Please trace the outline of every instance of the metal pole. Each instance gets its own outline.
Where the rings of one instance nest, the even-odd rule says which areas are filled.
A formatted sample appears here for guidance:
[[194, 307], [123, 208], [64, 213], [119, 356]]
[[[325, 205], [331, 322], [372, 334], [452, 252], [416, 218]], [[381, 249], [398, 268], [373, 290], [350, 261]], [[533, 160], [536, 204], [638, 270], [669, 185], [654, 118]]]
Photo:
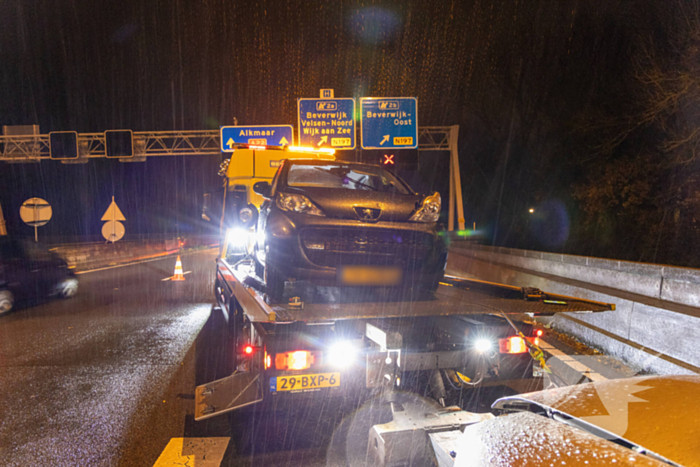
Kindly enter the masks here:
[[[116, 221], [116, 209], [112, 207], [112, 228], [111, 241], [112, 245], [114, 243], [114, 239], [116, 235], [115, 231]], [[114, 205], [114, 196], [112, 196], [112, 205]]]
[[454, 183], [454, 179], [452, 171], [452, 167], [451, 154], [450, 156], [450, 163], [449, 186], [449, 203], [448, 226], [448, 231], [454, 231], [454, 200], [455, 196]]
[[0, 235], [7, 235], [6, 224], [3, 213], [1, 203], [0, 205]]
[[38, 243], [38, 228], [37, 224], [38, 220], [37, 213], [37, 204], [35, 201], [33, 209], [34, 217], [34, 222], [35, 238], [35, 242]]
[[456, 200], [458, 229], [461, 230], [465, 230], [465, 223], [463, 205], [460, 170], [459, 165], [458, 142], [459, 125], [453, 125], [450, 129], [450, 143], [451, 165], [454, 181], [454, 188]]

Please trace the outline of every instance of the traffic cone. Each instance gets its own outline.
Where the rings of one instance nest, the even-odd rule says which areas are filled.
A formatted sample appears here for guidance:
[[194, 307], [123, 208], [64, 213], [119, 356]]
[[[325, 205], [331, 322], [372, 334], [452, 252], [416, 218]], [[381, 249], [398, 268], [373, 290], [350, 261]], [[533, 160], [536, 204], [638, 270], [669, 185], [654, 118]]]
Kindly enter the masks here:
[[171, 279], [171, 281], [185, 281], [185, 277], [184, 277], [180, 255], [178, 255], [177, 258], [175, 267], [174, 271], [174, 275]]

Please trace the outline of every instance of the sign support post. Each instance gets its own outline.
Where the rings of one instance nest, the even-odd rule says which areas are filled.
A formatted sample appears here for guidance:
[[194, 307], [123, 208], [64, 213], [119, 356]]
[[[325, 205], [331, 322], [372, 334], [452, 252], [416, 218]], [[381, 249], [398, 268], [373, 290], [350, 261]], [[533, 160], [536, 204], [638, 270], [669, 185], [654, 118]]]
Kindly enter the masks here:
[[449, 223], [448, 227], [451, 232], [454, 228], [453, 211], [453, 200], [456, 201], [458, 230], [465, 230], [465, 224], [461, 184], [461, 178], [459, 165], [458, 144], [459, 125], [454, 125], [450, 127], [450, 146], [451, 168], [452, 175], [450, 178], [450, 208]]

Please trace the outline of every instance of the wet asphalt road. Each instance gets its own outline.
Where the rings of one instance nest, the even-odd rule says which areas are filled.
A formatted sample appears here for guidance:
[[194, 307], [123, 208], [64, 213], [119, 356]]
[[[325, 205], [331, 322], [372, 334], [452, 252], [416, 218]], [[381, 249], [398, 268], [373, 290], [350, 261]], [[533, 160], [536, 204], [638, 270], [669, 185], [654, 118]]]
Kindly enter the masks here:
[[[197, 423], [193, 422], [194, 386], [225, 376], [227, 347], [221, 331], [222, 317], [218, 311], [212, 311], [215, 251], [183, 255], [186, 282], [161, 281], [173, 273], [175, 257], [80, 275], [80, 293], [74, 299], [31, 303], [0, 319], [0, 464], [8, 466], [152, 466], [172, 437], [198, 438], [231, 437], [222, 466], [273, 465], [298, 466], [327, 466], [362, 465], [369, 426], [391, 420], [386, 405], [367, 400], [344, 407], [319, 404], [299, 404], [286, 412], [245, 417], [234, 415], [232, 428], [226, 415]], [[469, 411], [486, 412], [491, 402], [501, 396], [542, 389], [542, 380], [525, 379], [501, 386], [460, 393], [458, 403]], [[603, 356], [585, 357], [584, 363], [601, 377], [614, 378], [632, 375], [631, 370]], [[572, 355], [578, 351], [559, 341], [553, 342], [561, 354]], [[572, 372], [570, 384], [586, 381], [579, 372]]]
[[193, 392], [195, 381], [196, 338], [210, 316], [215, 253], [209, 252], [182, 256], [184, 271], [192, 271], [185, 282], [162, 282], [163, 278], [173, 275], [174, 258], [80, 275], [80, 290], [74, 299], [32, 303], [0, 319], [0, 452], [1, 464], [6, 466], [63, 465], [69, 466], [152, 465], [171, 437], [182, 436], [193, 411]]

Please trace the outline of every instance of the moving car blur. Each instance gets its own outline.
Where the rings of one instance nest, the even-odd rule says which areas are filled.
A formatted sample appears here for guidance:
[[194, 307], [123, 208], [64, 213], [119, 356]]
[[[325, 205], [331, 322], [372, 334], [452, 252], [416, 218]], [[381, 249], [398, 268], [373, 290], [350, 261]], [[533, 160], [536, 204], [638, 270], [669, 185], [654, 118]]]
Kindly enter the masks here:
[[73, 297], [78, 291], [78, 281], [73, 272], [65, 261], [46, 247], [38, 243], [9, 236], [0, 236], [0, 315], [10, 312], [18, 301], [24, 301], [36, 298], [57, 295], [64, 298]]

